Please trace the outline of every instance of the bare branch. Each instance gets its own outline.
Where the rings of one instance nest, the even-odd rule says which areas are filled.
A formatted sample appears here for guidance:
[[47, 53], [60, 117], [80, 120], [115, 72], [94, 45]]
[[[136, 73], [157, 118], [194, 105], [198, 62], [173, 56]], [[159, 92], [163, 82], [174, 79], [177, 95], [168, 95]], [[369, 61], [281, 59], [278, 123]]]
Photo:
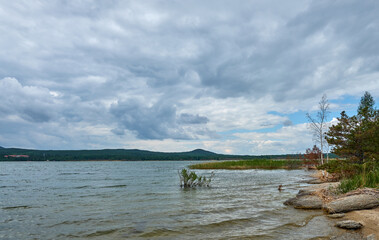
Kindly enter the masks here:
[[324, 94], [321, 99], [319, 103], [319, 110], [317, 113], [316, 118], [314, 118], [308, 113], [306, 114], [307, 120], [308, 118], [309, 125], [308, 125], [313, 134], [315, 142], [320, 144], [320, 148], [321, 152], [320, 157], [322, 165], [323, 163], [323, 148], [325, 141], [325, 133], [327, 129], [327, 118], [329, 114], [329, 104], [327, 98], [328, 97]]

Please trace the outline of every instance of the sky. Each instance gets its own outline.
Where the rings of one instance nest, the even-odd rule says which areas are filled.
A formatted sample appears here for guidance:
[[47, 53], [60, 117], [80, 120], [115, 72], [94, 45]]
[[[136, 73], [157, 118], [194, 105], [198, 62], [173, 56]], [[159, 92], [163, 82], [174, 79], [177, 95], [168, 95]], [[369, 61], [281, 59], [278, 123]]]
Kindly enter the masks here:
[[305, 114], [316, 115], [322, 94], [326, 94], [330, 104], [329, 121], [334, 121], [344, 109], [350, 115], [354, 115], [359, 102], [365, 91], [369, 91], [378, 103], [379, 91], [379, 1], [323, 0], [272, 1], [268, 0], [214, 0], [204, 1], [196, 0], [92, 1], [88, 0], [68, 1], [48, 0], [0, 1], [0, 146], [39, 149], [97, 149], [112, 148], [141, 149], [166, 152], [188, 151], [199, 148], [220, 153], [255, 155], [300, 153], [314, 144]]

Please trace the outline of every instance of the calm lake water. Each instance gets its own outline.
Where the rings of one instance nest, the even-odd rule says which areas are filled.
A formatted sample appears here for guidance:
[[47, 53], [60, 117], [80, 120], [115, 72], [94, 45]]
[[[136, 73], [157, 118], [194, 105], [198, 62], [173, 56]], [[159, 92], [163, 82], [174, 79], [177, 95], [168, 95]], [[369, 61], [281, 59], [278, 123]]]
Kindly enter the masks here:
[[[309, 239], [319, 236], [328, 236], [332, 230], [327, 220], [320, 211], [303, 211], [284, 206], [283, 202], [297, 193], [299, 186], [307, 185], [300, 182], [308, 178], [309, 172], [301, 170], [246, 170], [242, 171], [216, 170], [211, 188], [203, 188], [184, 190], [179, 187], [178, 170], [189, 165], [189, 161], [155, 161], [148, 162], [0, 162], [0, 239]], [[284, 185], [284, 191], [280, 192], [276, 189], [280, 183]], [[208, 174], [212, 171], [196, 170], [201, 174]]]

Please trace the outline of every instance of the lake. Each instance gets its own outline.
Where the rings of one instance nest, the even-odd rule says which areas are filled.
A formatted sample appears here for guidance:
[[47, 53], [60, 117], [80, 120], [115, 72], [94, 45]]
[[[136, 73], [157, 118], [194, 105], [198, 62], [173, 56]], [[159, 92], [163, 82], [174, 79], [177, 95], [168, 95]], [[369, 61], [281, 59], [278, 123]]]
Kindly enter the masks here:
[[[215, 170], [215, 175], [210, 188], [184, 189], [179, 187], [178, 171], [193, 162], [187, 161], [167, 161], [127, 162], [104, 161], [100, 162], [0, 162], [0, 239], [308, 239], [321, 236], [328, 236], [332, 230], [321, 211], [303, 211], [284, 206], [283, 202], [296, 194], [305, 179], [309, 179], [309, 172], [302, 170]], [[198, 174], [209, 175], [211, 170], [196, 170]], [[280, 192], [276, 189], [282, 183], [284, 191]]]

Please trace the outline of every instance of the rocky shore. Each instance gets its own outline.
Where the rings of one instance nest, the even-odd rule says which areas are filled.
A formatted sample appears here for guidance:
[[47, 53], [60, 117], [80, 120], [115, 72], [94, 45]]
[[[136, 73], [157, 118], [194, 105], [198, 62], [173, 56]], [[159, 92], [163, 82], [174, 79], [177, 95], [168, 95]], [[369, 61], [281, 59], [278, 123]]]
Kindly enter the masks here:
[[[339, 228], [348, 229], [345, 233], [341, 235], [332, 237], [329, 239], [356, 239], [379, 240], [379, 190], [367, 188], [357, 190], [344, 194], [339, 195], [335, 192], [340, 182], [324, 182], [323, 179], [315, 178], [308, 182], [310, 186], [300, 190], [296, 196], [284, 202], [284, 204], [299, 209], [321, 209], [329, 218], [333, 219], [334, 226]], [[317, 173], [315, 177], [319, 176]]]

